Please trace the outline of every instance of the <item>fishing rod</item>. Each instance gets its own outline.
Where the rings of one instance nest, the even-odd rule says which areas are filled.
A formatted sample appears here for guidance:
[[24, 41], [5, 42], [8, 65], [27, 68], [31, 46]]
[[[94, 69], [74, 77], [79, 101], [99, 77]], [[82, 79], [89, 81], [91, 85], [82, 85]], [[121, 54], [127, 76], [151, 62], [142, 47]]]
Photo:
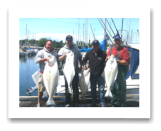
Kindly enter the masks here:
[[[103, 26], [101, 22], [98, 17], [98, 19], [103, 29], [104, 29], [107, 35], [109, 36], [108, 33], [106, 32], [106, 29]], [[110, 37], [109, 38], [113, 45], [113, 41], [110, 39]], [[111, 37], [111, 34], [109, 33]], [[101, 19], [101, 18], [100, 18]], [[109, 31], [108, 31], [109, 32]]]
[[105, 19], [107, 20], [108, 24], [114, 35], [115, 37], [115, 34], [110, 25], [110, 24], [106, 18]]
[[95, 40], [95, 37], [92, 29], [91, 24], [90, 25], [92, 32], [94, 38]]
[[114, 22], [112, 18], [111, 18], [113, 23], [118, 35], [120, 36], [119, 32], [118, 31]]

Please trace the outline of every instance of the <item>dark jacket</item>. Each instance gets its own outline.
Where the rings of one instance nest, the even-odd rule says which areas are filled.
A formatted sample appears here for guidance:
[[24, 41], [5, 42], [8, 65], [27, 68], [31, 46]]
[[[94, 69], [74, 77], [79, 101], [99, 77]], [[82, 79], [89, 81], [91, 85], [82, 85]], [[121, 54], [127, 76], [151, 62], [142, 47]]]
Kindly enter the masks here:
[[91, 71], [91, 77], [97, 77], [101, 75], [102, 75], [103, 71], [104, 71], [105, 63], [106, 53], [104, 53], [100, 48], [99, 51], [98, 50], [97, 55], [94, 54], [93, 49], [89, 51], [88, 51], [83, 59], [83, 65], [86, 65], [87, 60], [89, 60], [89, 67]]

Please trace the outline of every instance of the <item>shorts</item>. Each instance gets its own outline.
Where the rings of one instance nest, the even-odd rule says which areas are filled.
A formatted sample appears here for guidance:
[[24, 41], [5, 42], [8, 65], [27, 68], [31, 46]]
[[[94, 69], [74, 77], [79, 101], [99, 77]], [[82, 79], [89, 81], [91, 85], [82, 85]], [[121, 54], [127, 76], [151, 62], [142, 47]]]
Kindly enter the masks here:
[[43, 74], [41, 72], [40, 74], [38, 84], [37, 89], [38, 87], [38, 92], [42, 92], [45, 91], [45, 88], [42, 82], [42, 78]]

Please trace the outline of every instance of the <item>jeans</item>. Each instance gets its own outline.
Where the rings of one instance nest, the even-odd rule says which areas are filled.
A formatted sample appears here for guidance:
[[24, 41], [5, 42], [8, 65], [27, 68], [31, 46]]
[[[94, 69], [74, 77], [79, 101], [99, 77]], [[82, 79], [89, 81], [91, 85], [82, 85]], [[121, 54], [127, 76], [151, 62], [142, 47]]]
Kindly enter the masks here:
[[[79, 80], [78, 73], [76, 73], [74, 77], [72, 82], [73, 96], [73, 101], [74, 103], [78, 103], [79, 101], [79, 95], [78, 84]], [[64, 76], [65, 82], [65, 90], [66, 94], [65, 92], [66, 96], [66, 104], [71, 104], [71, 94], [66, 92], [68, 92], [68, 85], [65, 77]]]
[[104, 93], [105, 83], [105, 81], [103, 77], [102, 76], [94, 77], [91, 76], [90, 79], [91, 85], [91, 89], [92, 101], [92, 105], [96, 105], [97, 104], [97, 100], [96, 87], [96, 82], [98, 82], [99, 93], [99, 97], [100, 105], [104, 105], [105, 101], [104, 95], [105, 91]]

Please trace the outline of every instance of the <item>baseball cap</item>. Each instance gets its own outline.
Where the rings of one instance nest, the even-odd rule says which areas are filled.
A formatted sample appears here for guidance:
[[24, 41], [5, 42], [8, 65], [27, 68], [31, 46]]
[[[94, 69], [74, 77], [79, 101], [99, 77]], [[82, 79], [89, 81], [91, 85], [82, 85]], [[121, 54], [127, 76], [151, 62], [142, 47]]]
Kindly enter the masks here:
[[98, 40], [94, 40], [92, 43], [93, 45], [96, 44], [100, 44]]
[[67, 35], [66, 38], [67, 41], [73, 41], [73, 37], [71, 35]]

